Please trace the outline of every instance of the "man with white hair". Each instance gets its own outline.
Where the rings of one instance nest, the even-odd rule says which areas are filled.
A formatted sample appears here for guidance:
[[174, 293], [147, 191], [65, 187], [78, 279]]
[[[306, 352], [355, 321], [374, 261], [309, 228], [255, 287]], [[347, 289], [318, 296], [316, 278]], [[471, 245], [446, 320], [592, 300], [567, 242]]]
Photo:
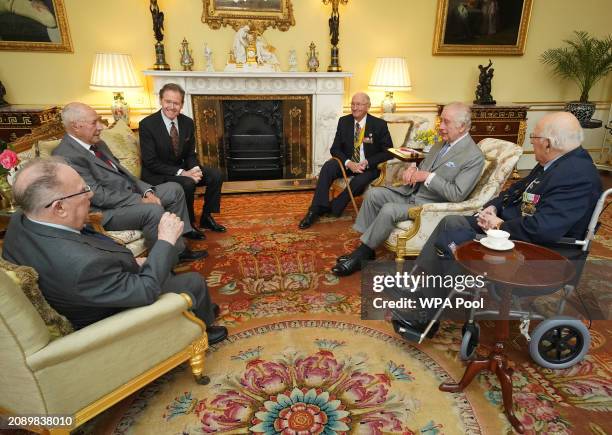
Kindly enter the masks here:
[[403, 174], [404, 185], [396, 188], [380, 187], [373, 188], [367, 194], [353, 228], [362, 233], [360, 246], [350, 254], [339, 257], [337, 264], [332, 268], [332, 272], [339, 276], [349, 275], [360, 269], [362, 261], [374, 259], [374, 250], [387, 239], [394, 227], [395, 222], [407, 220], [410, 209], [431, 202], [461, 202], [469, 195], [480, 178], [484, 164], [484, 156], [469, 134], [471, 119], [470, 107], [462, 103], [449, 103], [442, 111], [439, 131], [444, 142], [435, 145], [418, 167], [412, 166], [406, 169]]
[[227, 336], [227, 328], [213, 325], [218, 307], [211, 302], [205, 280], [197, 273], [172, 275], [172, 267], [176, 264], [177, 242], [181, 236], [184, 224], [178, 216], [167, 212], [162, 215], [158, 225], [158, 236], [147, 257], [135, 259], [130, 250], [85, 226], [91, 200], [94, 196], [93, 190], [75, 170], [58, 157], [43, 159], [32, 159], [18, 172], [13, 188], [15, 198], [21, 209], [12, 216], [4, 242], [2, 257], [11, 262], [32, 267], [38, 272], [40, 287], [48, 303], [69, 319], [75, 328], [82, 328], [125, 309], [152, 304], [164, 292], [184, 292], [190, 295], [194, 313], [207, 324], [209, 344], [224, 340]]
[[[66, 133], [57, 148], [51, 154], [62, 156], [79, 174], [91, 188], [93, 195], [91, 202], [93, 211], [102, 211], [102, 224], [106, 230], [119, 230], [142, 229], [148, 248], [157, 240], [157, 227], [164, 210], [180, 216], [184, 223], [184, 235], [188, 236], [194, 231], [191, 226], [183, 189], [177, 183], [167, 182], [154, 187], [137, 178], [124, 168], [99, 136], [103, 128], [98, 115], [92, 108], [82, 103], [74, 102], [65, 106], [62, 111], [62, 120]], [[180, 237], [177, 244], [180, 250], [179, 260], [188, 261], [204, 258], [208, 255], [206, 251], [191, 251]]]
[[[417, 266], [429, 275], [445, 274], [442, 258], [451, 258], [454, 247], [492, 229], [499, 229], [509, 232], [512, 239], [546, 246], [571, 259], [581, 253], [579, 248], [558, 243], [563, 238], [583, 238], [602, 189], [601, 180], [589, 154], [581, 145], [584, 137], [579, 122], [571, 113], [559, 112], [546, 115], [537, 123], [530, 137], [537, 164], [529, 174], [483, 206], [483, 210], [474, 216], [447, 216], [441, 221], [428, 239], [416, 261]], [[422, 332], [428, 321], [416, 322], [396, 319], [395, 326]]]

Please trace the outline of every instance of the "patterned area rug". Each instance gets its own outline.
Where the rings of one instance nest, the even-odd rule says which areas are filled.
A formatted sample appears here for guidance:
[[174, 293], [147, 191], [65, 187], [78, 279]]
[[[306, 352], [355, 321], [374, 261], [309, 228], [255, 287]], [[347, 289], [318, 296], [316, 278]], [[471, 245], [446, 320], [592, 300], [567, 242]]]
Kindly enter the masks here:
[[[308, 434], [312, 433], [413, 434], [512, 433], [502, 410], [500, 387], [494, 375], [483, 372], [463, 394], [439, 393], [438, 384], [448, 378], [459, 380], [465, 367], [458, 356], [461, 339], [461, 325], [447, 321], [434, 339], [416, 347], [399, 339], [387, 323], [360, 321], [359, 274], [340, 279], [328, 273], [337, 256], [353, 249], [358, 243], [358, 234], [351, 229], [355, 213], [349, 208], [340, 219], [324, 218], [305, 232], [296, 228], [309, 204], [312, 192], [225, 196], [219, 221], [229, 228], [225, 234], [206, 232], [208, 239], [193, 246], [208, 249], [212, 256], [191, 266], [206, 277], [214, 299], [222, 306], [221, 323], [230, 328], [230, 340], [212, 348], [207, 354], [207, 372], [213, 380], [207, 387], [193, 383], [188, 367], [181, 366], [140, 392], [124, 414], [114, 433], [223, 433]], [[516, 369], [513, 376], [515, 412], [529, 433], [612, 433], [609, 417], [612, 406], [611, 322], [593, 322], [591, 350], [583, 362], [569, 369], [554, 371], [537, 366], [529, 357], [526, 342], [514, 324], [507, 349]], [[611, 231], [604, 227], [592, 252], [602, 258], [612, 258]], [[486, 356], [493, 345], [494, 322], [483, 322], [479, 352]], [[393, 254], [380, 249], [376, 258], [393, 259]]]

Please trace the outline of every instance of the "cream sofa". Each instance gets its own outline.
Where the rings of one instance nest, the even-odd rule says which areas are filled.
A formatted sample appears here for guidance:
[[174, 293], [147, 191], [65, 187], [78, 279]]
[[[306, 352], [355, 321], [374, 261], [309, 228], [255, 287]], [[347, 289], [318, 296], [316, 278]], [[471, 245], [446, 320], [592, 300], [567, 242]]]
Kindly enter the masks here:
[[[46, 304], [36, 284], [37, 276], [33, 269], [0, 260], [0, 347], [2, 351], [0, 359], [0, 415], [68, 415], [74, 417], [73, 429], [113, 405], [171, 369], [188, 360], [198, 383], [208, 383], [208, 378], [203, 375], [204, 351], [208, 348], [205, 324], [190, 312], [191, 301], [188, 295], [172, 293], [162, 295], [154, 304], [124, 311], [75, 332], [70, 332], [72, 326], [63, 324], [66, 320]], [[68, 430], [52, 430], [51, 433], [68, 433]], [[35, 431], [47, 433], [41, 426]]]
[[[418, 255], [429, 236], [443, 217], [450, 215], [469, 215], [474, 213], [482, 207], [488, 201], [498, 195], [513, 169], [522, 153], [522, 148], [515, 144], [501, 139], [485, 138], [477, 144], [485, 156], [486, 162], [480, 180], [466, 200], [458, 203], [431, 203], [411, 209], [409, 213], [411, 219], [398, 222], [385, 243], [386, 248], [396, 253], [396, 261], [402, 262], [404, 257]], [[397, 186], [401, 184], [401, 173], [410, 164], [392, 160], [387, 166], [385, 181], [385, 186]]]
[[[56, 148], [64, 134], [64, 129], [59, 117], [34, 129], [30, 134], [20, 138], [12, 144], [22, 162], [33, 157], [45, 157], [51, 155], [52, 150]], [[124, 121], [119, 121], [102, 132], [101, 137], [121, 163], [125, 167], [136, 177], [140, 177], [141, 171], [141, 166], [138, 139]], [[145, 242], [142, 232], [138, 230], [114, 231], [105, 231], [100, 224], [101, 214], [90, 214], [90, 222], [96, 230], [105, 234], [132, 251], [135, 256], [145, 255], [146, 251]]]

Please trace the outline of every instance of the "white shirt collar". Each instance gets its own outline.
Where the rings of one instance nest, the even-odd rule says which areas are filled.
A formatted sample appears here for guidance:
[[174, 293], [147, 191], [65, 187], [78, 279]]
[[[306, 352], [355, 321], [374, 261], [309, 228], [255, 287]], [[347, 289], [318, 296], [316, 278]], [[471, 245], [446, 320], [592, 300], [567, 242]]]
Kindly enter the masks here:
[[454, 141], [449, 144], [449, 148], [453, 146], [463, 139], [468, 135], [468, 132], [467, 132], [460, 137]]
[[545, 171], [557, 160], [561, 157], [563, 156], [561, 155], [548, 162], [543, 166], [543, 170]]
[[80, 232], [73, 228], [59, 224], [51, 223], [49, 222], [39, 221], [26, 216], [27, 219], [35, 223], [46, 226], [75, 233], [80, 235]]
[[88, 144], [74, 136], [69, 134], [69, 136], [73, 139], [84, 148], [92, 153], [94, 152], [89, 148], [93, 145], [89, 144]]
[[171, 124], [173, 122], [177, 129], [178, 132], [178, 117], [172, 120], [170, 119], [161, 111], [161, 115], [167, 130], [170, 132]]
[[354, 121], [359, 124], [360, 128], [362, 131], [366, 124], [367, 114], [367, 113], [366, 114], [360, 121]]

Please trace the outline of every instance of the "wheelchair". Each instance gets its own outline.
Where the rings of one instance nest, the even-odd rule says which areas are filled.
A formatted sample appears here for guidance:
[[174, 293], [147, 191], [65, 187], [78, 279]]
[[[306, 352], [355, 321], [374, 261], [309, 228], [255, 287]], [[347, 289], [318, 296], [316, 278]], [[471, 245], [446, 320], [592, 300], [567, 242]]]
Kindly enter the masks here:
[[[590, 245], [599, 226], [599, 219], [606, 207], [606, 199], [612, 192], [612, 188], [602, 193], [593, 212], [584, 238], [580, 240], [564, 238], [555, 245], [559, 247], [575, 248], [576, 255], [570, 258], [576, 265], [575, 277], [561, 289], [555, 288], [545, 293], [530, 293], [524, 290], [513, 292], [510, 319], [520, 320], [520, 331], [529, 344], [529, 353], [534, 362], [545, 368], [556, 369], [563, 369], [573, 366], [584, 358], [589, 349], [591, 338], [589, 330], [582, 321], [563, 314], [568, 299], [575, 291], [582, 303], [582, 300], [576, 289], [589, 253]], [[480, 337], [480, 327], [477, 321], [483, 318], [493, 318], [499, 315], [499, 311], [470, 308], [468, 318], [462, 328], [462, 338], [459, 355], [464, 360], [469, 360], [475, 357]], [[561, 296], [553, 316], [548, 318], [538, 312], [533, 306], [523, 307], [520, 300], [526, 296], [539, 296], [561, 292]], [[420, 343], [434, 331], [445, 308], [440, 307], [431, 318], [424, 331], [419, 334], [397, 326], [395, 331], [406, 339]], [[478, 300], [485, 291], [490, 297], [499, 302], [501, 298], [496, 291], [494, 283], [488, 281], [486, 286], [480, 289], [475, 289], [469, 293], [473, 300]], [[529, 328], [531, 320], [540, 320], [539, 324], [529, 334]], [[449, 293], [448, 298], [454, 298], [457, 294], [467, 295], [454, 289]], [[587, 316], [591, 320], [587, 309], [583, 303]]]

